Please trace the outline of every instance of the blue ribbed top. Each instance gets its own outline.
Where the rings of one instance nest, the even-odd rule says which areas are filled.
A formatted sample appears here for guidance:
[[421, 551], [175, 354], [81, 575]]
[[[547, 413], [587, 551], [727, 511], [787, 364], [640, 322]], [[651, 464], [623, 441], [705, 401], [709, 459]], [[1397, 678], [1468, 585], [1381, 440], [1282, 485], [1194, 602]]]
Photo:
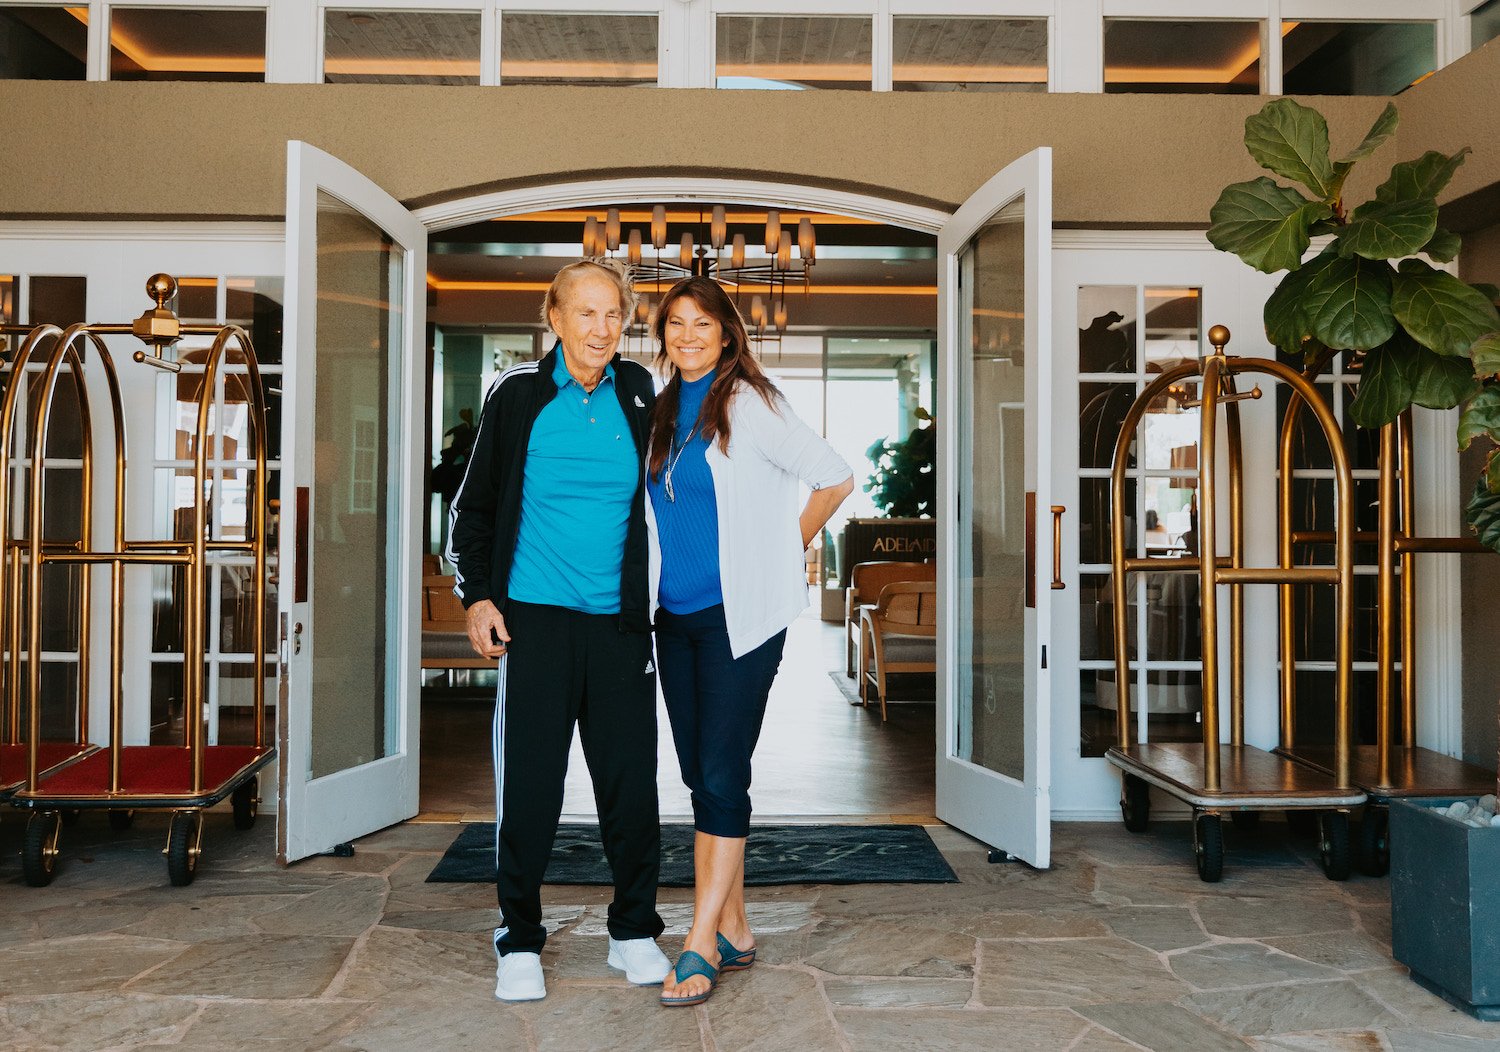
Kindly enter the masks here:
[[[723, 603], [719, 561], [719, 533], [713, 480], [705, 455], [709, 444], [697, 426], [699, 413], [716, 374], [711, 372], [695, 381], [681, 383], [676, 431], [667, 462], [671, 467], [672, 496], [669, 500], [666, 490], [667, 471], [647, 483], [656, 519], [662, 559], [658, 598], [661, 606], [673, 614], [688, 614]], [[691, 430], [691, 439], [682, 445]]]

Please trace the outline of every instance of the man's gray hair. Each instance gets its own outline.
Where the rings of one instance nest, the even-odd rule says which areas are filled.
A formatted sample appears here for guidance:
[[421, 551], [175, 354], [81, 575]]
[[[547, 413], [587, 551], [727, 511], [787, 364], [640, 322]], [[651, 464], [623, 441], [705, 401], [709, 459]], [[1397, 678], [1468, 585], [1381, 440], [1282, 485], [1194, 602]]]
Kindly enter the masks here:
[[545, 294], [541, 310], [542, 322], [550, 328], [550, 313], [563, 299], [567, 289], [576, 278], [588, 273], [598, 273], [614, 282], [619, 292], [624, 324], [627, 328], [634, 320], [637, 298], [630, 268], [620, 261], [606, 257], [592, 257], [566, 265], [558, 271]]

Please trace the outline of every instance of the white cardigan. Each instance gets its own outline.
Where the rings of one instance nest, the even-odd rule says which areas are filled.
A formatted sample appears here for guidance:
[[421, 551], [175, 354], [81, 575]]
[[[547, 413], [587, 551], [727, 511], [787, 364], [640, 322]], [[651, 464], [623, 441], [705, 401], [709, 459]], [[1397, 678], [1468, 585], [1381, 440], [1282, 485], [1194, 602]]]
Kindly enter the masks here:
[[[852, 470], [827, 442], [794, 414], [786, 400], [778, 395], [774, 411], [757, 392], [742, 383], [730, 407], [730, 438], [728, 454], [721, 453], [717, 439], [711, 440], [705, 455], [713, 479], [718, 525], [721, 587], [732, 656], [738, 659], [790, 625], [808, 606], [805, 557], [800, 530], [799, 479], [815, 490], [838, 484], [852, 477]], [[658, 606], [661, 554], [654, 511], [648, 498], [646, 508], [649, 540], [651, 613], [654, 619]]]

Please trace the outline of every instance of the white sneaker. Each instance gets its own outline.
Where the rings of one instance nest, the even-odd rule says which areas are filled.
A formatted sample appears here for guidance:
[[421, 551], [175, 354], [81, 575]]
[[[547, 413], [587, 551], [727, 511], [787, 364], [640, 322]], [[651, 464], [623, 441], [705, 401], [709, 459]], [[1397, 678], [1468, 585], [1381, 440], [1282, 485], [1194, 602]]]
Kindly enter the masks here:
[[636, 985], [648, 986], [661, 984], [672, 968], [669, 960], [657, 945], [654, 939], [642, 938], [621, 941], [610, 937], [607, 963], [612, 968], [624, 971], [629, 982]]
[[496, 928], [494, 936], [497, 961], [495, 998], [514, 1002], [544, 999], [546, 993], [539, 953], [530, 952], [514, 952], [500, 956], [498, 943], [506, 928]]

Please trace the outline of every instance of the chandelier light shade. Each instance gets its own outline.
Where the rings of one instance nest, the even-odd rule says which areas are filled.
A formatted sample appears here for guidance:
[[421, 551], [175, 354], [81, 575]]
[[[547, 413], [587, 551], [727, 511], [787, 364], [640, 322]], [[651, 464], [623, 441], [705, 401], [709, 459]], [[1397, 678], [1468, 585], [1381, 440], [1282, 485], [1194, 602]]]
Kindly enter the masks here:
[[[584, 257], [609, 257], [630, 265], [640, 298], [631, 320], [639, 337], [650, 324], [653, 311], [646, 291], [662, 289], [685, 276], [703, 275], [719, 283], [745, 312], [748, 330], [762, 349], [769, 343], [780, 344], [789, 327], [787, 291], [790, 284], [811, 290], [811, 266], [817, 251], [815, 218], [804, 215], [784, 218], [776, 208], [764, 212], [764, 256], [756, 243], [752, 257], [750, 246], [761, 239], [754, 215], [738, 214], [731, 232], [727, 205], [713, 205], [684, 220], [675, 232], [669, 227], [669, 206], [651, 205], [648, 221], [622, 231], [622, 208], [613, 206], [583, 220], [582, 241]], [[645, 250], [647, 240], [655, 251], [648, 260]], [[646, 214], [631, 212], [633, 219], [646, 220]]]
[[667, 226], [665, 205], [655, 205], [652, 210], [651, 227], [652, 244], [658, 250], [665, 248], [667, 243]]
[[727, 226], [726, 208], [722, 205], [717, 205], [712, 208], [711, 219], [711, 244], [714, 251], [722, 250], [726, 242]]
[[799, 220], [797, 238], [800, 257], [809, 264], [815, 260], [816, 247], [815, 233], [810, 217], [803, 217]]
[[606, 246], [608, 251], [612, 252], [618, 250], [620, 243], [620, 212], [618, 208], [610, 208], [607, 213], [606, 224]]

